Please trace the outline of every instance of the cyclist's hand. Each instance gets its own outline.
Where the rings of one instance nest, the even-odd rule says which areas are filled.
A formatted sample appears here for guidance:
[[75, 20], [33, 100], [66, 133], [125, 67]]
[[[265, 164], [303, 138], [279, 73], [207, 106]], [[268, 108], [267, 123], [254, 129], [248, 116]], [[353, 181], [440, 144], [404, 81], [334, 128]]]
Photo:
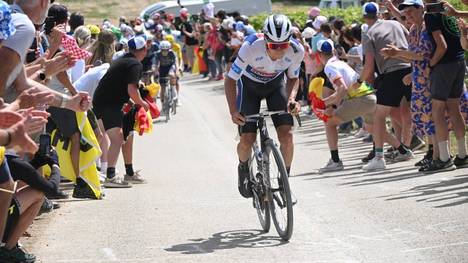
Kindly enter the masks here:
[[242, 126], [244, 126], [246, 121], [245, 117], [240, 113], [238, 112], [233, 112], [235, 113], [231, 113], [232, 122], [235, 124]]
[[288, 103], [288, 112], [293, 115], [298, 115], [300, 111], [301, 107], [299, 103], [298, 102], [294, 100], [290, 100]]

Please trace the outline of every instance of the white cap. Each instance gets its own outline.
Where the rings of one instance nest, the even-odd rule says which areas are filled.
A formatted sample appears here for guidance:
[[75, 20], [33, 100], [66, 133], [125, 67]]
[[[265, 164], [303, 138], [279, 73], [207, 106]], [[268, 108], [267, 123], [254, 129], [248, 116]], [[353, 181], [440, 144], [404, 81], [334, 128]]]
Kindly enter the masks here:
[[312, 38], [316, 33], [316, 32], [313, 28], [309, 27], [307, 27], [307, 29], [306, 27], [302, 33], [302, 36], [307, 39], [310, 38]]
[[314, 29], [319, 30], [322, 24], [326, 23], [328, 22], [328, 18], [324, 16], [317, 16], [313, 23], [312, 24], [314, 28]]
[[145, 47], [146, 45], [146, 41], [144, 37], [140, 36], [138, 36], [131, 38], [128, 42], [128, 46], [130, 50], [139, 50]]

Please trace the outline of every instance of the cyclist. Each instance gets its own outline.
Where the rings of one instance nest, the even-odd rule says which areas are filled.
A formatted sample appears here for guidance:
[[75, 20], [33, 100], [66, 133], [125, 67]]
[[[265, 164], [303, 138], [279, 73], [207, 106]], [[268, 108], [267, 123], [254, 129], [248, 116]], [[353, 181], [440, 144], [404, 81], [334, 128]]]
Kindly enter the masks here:
[[[182, 73], [183, 65], [183, 61], [182, 57], [183, 57], [182, 53], [182, 49], [180, 45], [175, 40], [174, 36], [169, 34], [165, 36], [165, 39], [171, 43], [171, 47], [175, 54], [176, 54], [177, 60], [178, 69], [180, 70], [180, 74]], [[178, 95], [180, 91], [180, 89], [179, 78], [180, 77], [176, 76], [176, 89]], [[180, 100], [181, 99], [177, 100], [178, 106], [180, 106]], [[178, 73], [179, 73], [179, 71], [175, 71]]]
[[[263, 34], [257, 34], [247, 37], [230, 69], [225, 82], [226, 95], [232, 121], [241, 127], [241, 138], [237, 148], [239, 158], [238, 173], [239, 178], [238, 187], [240, 194], [247, 199], [252, 196], [249, 181], [249, 170], [248, 161], [251, 154], [251, 147], [256, 139], [257, 127], [255, 123], [247, 122], [244, 116], [259, 113], [262, 98], [266, 98], [268, 110], [273, 111], [285, 110], [296, 114], [301, 108], [295, 100], [298, 89], [298, 81], [300, 66], [304, 56], [304, 49], [302, 45], [291, 37], [292, 33], [292, 26], [290, 20], [285, 15], [271, 15], [264, 22]], [[281, 151], [289, 174], [293, 156], [294, 149], [292, 132], [293, 118], [290, 114], [280, 114], [272, 117], [278, 136]], [[236, 81], [238, 90], [236, 92]]]
[[164, 103], [164, 97], [167, 81], [165, 78], [169, 77], [171, 85], [176, 85], [176, 80], [178, 69], [177, 58], [175, 52], [171, 48], [171, 43], [165, 40], [160, 43], [160, 50], [156, 53], [155, 57], [156, 61], [155, 65], [156, 69], [155, 70], [159, 75], [161, 86], [161, 94], [160, 98], [162, 103]]

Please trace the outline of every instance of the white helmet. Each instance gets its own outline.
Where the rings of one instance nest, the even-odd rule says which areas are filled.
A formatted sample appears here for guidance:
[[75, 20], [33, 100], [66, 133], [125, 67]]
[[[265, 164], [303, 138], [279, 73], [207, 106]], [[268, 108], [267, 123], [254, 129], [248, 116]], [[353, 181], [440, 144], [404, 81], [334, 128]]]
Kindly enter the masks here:
[[172, 47], [171, 43], [168, 41], [165, 40], [161, 42], [160, 45], [160, 49], [163, 50], [170, 50]]
[[292, 33], [292, 26], [289, 18], [284, 15], [279, 15], [270, 15], [265, 21], [264, 25], [263, 32], [268, 40], [274, 42], [284, 42], [288, 41]]

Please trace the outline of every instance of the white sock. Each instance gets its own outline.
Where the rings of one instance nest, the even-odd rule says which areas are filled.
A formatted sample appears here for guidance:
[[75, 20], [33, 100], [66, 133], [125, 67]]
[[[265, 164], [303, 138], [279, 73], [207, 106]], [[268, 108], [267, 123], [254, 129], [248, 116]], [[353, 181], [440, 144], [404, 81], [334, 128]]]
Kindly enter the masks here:
[[107, 170], [108, 166], [108, 162], [101, 162], [101, 172], [105, 174]]
[[466, 157], [467, 153], [466, 145], [466, 141], [465, 137], [461, 137], [463, 138], [457, 139], [458, 151], [458, 157], [463, 159], [464, 158]]
[[100, 159], [97, 159], [96, 162], [96, 166], [100, 168], [101, 167], [101, 163]]
[[449, 143], [447, 139], [446, 141], [438, 142], [439, 150], [439, 159], [444, 162], [445, 162], [450, 158], [449, 147]]

